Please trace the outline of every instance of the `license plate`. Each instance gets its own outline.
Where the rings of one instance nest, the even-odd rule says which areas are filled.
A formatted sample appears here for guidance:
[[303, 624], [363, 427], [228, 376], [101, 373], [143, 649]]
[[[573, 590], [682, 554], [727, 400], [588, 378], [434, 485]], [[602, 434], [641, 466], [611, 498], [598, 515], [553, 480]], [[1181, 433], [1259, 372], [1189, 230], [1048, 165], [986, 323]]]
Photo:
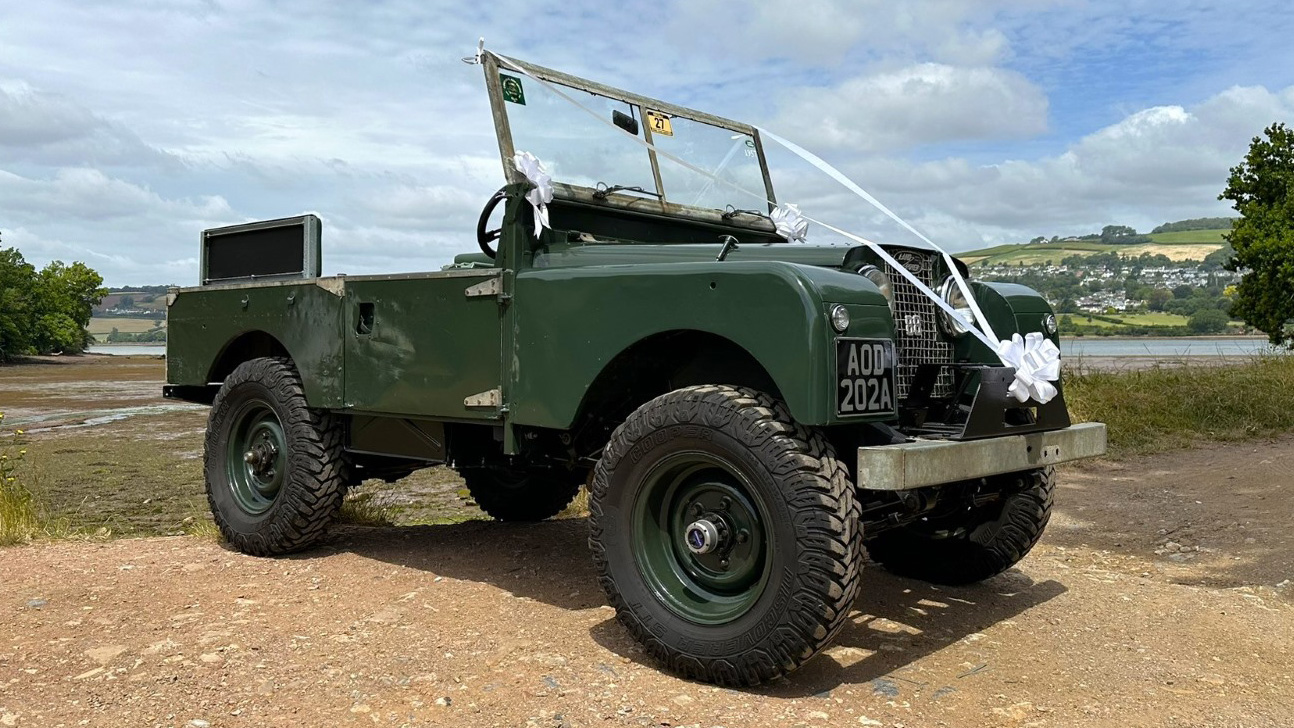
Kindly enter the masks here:
[[842, 339], [836, 339], [837, 416], [873, 414], [887, 414], [896, 412], [896, 401], [894, 385], [894, 368], [895, 362], [893, 342], [886, 339]]

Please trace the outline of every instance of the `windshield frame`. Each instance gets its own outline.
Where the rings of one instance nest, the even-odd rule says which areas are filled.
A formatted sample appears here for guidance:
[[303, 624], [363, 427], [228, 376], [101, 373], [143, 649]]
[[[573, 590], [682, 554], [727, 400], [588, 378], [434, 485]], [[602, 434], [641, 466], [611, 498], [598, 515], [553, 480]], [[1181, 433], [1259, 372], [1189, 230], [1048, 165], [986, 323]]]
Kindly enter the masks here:
[[[769, 212], [776, 208], [776, 199], [761, 138], [757, 129], [751, 125], [637, 94], [485, 50], [481, 57], [505, 177], [509, 183], [526, 182], [525, 177], [515, 169], [512, 160], [516, 152], [500, 80], [500, 71], [516, 72], [506, 64], [514, 65], [540, 80], [637, 106], [644, 112], [650, 110], [747, 135], [753, 138]], [[673, 209], [708, 210], [713, 208], [694, 207], [668, 199], [669, 190], [663, 186], [659, 161], [654, 147], [646, 147], [642, 150], [648, 155], [657, 191], [663, 192], [660, 200], [638, 200], [638, 202], [658, 202], [663, 212]], [[650, 125], [641, 123], [639, 140], [654, 145]], [[564, 187], [579, 190], [593, 190], [584, 186], [563, 184], [554, 186], [559, 195]], [[604, 180], [608, 184], [615, 184], [616, 180]]]

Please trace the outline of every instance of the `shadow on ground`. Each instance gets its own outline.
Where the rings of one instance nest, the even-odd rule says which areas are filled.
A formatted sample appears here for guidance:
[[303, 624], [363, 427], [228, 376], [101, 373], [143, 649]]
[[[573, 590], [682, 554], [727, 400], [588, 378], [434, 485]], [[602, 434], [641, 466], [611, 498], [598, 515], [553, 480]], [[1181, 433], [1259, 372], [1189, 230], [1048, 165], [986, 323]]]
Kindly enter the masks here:
[[[863, 591], [847, 624], [833, 643], [840, 647], [855, 648], [862, 657], [846, 665], [829, 656], [820, 656], [785, 680], [757, 689], [757, 693], [780, 697], [814, 696], [846, 684], [874, 683], [872, 688], [885, 691], [884, 678], [903, 681], [893, 673], [928, 655], [1064, 593], [1067, 589], [1057, 581], [1035, 582], [1016, 569], [972, 587], [944, 588], [895, 577], [870, 564]], [[586, 523], [583, 519], [567, 519], [527, 525], [475, 521], [450, 525], [379, 528], [345, 527], [327, 547], [298, 558], [309, 558], [340, 551], [456, 579], [486, 583], [516, 595], [570, 610], [584, 610], [606, 604], [588, 555]], [[591, 628], [591, 638], [609, 651], [655, 669], [659, 667], [612, 617]]]

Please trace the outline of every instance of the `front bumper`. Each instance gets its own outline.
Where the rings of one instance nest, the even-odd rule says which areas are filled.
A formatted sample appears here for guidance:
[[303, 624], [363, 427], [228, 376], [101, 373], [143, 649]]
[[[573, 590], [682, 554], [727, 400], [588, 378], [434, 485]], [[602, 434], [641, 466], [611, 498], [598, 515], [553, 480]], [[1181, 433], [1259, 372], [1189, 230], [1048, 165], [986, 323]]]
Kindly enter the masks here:
[[1100, 423], [1084, 423], [1056, 430], [973, 440], [922, 440], [892, 445], [858, 448], [858, 488], [871, 490], [905, 490], [1033, 469], [1070, 461], [1102, 455], [1106, 452], [1106, 426]]

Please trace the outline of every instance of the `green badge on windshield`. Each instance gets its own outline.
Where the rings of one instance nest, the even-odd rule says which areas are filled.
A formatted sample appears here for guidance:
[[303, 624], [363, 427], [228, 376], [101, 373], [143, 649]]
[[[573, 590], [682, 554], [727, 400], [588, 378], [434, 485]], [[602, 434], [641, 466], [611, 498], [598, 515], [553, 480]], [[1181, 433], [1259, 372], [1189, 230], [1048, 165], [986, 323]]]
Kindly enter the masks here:
[[500, 83], [503, 99], [507, 102], [523, 105], [526, 104], [522, 83], [520, 78], [507, 75], [500, 73]]

